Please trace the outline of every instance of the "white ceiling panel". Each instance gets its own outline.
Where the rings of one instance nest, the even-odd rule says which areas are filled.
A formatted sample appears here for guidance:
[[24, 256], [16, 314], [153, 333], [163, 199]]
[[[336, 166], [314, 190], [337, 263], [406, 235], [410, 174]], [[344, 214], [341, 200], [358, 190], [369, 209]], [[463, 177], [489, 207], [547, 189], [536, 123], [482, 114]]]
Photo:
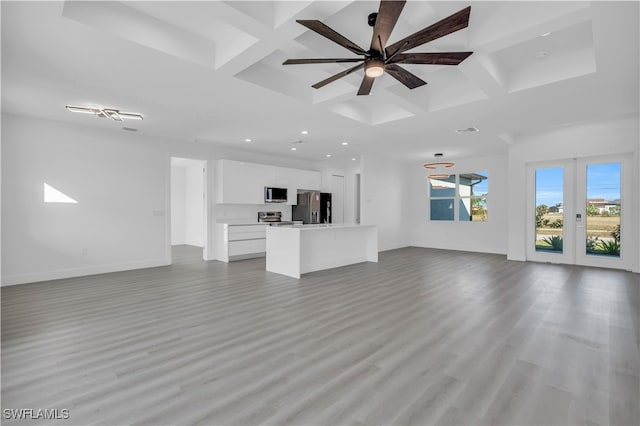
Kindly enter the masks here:
[[[358, 57], [353, 53], [295, 22], [300, 19], [317, 19], [368, 50], [372, 32], [366, 16], [379, 8], [376, 1], [139, 1], [2, 2], [2, 113], [30, 115], [48, 119], [122, 131], [120, 125], [65, 111], [64, 105], [73, 103], [115, 108], [143, 113], [146, 119], [139, 124], [139, 133], [193, 143], [198, 141], [291, 156], [290, 143], [299, 138], [302, 125], [311, 132], [295, 155], [306, 160], [322, 160], [330, 148], [337, 160], [370, 153], [413, 161], [448, 146], [448, 157], [506, 151], [514, 135], [575, 122], [638, 114], [639, 2], [531, 1], [408, 1], [389, 40], [390, 44], [434, 23], [471, 4], [469, 27], [413, 49], [417, 52], [471, 51], [475, 53], [458, 66], [408, 65], [404, 66], [429, 84], [410, 90], [387, 74], [375, 80], [371, 96], [356, 96], [363, 74], [362, 69], [317, 90], [310, 86], [347, 68], [353, 64], [281, 65], [287, 58]], [[473, 125], [481, 129], [472, 141], [457, 134], [454, 129]], [[350, 139], [349, 151], [333, 149], [344, 139]], [[542, 60], [535, 57], [540, 51], [548, 53]], [[257, 142], [243, 143], [248, 136]]]

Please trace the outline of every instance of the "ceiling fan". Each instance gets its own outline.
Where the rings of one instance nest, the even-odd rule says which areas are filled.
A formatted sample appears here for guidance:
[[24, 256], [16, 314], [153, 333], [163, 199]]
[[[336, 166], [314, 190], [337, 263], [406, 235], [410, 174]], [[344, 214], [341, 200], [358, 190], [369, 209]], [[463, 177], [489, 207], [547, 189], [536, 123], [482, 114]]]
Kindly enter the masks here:
[[386, 44], [405, 4], [406, 0], [381, 0], [378, 12], [370, 14], [368, 18], [369, 25], [373, 27], [373, 34], [369, 50], [365, 50], [318, 20], [297, 20], [297, 22], [342, 46], [363, 58], [288, 59], [282, 65], [362, 62], [311, 86], [317, 89], [363, 68], [365, 69], [365, 74], [357, 94], [362, 95], [370, 94], [374, 79], [386, 72], [411, 90], [427, 83], [414, 74], [399, 66], [398, 64], [415, 64], [458, 65], [474, 52], [403, 53], [406, 51], [467, 27], [470, 15], [471, 5], [438, 22], [387, 46]]

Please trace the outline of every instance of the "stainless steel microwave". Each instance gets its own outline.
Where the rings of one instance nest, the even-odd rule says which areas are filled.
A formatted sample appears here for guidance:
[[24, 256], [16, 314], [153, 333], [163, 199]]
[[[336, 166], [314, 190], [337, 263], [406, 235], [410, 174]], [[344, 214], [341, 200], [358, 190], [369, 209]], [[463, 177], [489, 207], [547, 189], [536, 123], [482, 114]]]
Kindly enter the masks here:
[[264, 199], [265, 203], [287, 203], [287, 188], [264, 187]]

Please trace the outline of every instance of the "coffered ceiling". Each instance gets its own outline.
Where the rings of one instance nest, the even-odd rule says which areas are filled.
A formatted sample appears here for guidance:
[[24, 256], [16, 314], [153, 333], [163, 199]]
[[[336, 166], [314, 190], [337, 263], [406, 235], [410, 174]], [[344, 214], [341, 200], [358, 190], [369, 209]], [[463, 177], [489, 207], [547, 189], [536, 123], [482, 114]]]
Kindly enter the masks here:
[[[356, 43], [367, 48], [372, 35], [366, 16], [378, 9], [378, 1], [277, 1], [10, 2], [2, 1], [2, 112], [28, 115], [122, 132], [122, 123], [65, 111], [66, 104], [108, 107], [145, 114], [145, 121], [125, 124], [148, 136], [169, 138], [184, 142], [229, 146], [308, 160], [324, 160], [329, 153], [333, 161], [370, 153], [410, 161], [430, 160], [435, 152], [445, 152], [448, 158], [505, 152], [520, 134], [575, 123], [638, 114], [639, 11], [638, 2], [506, 2], [408, 1], [388, 43], [392, 43], [471, 4], [469, 27], [413, 50], [424, 52], [473, 50], [474, 54], [458, 66], [406, 65], [407, 69], [429, 83], [411, 91], [386, 74], [376, 80], [371, 96], [355, 96], [362, 78], [362, 70], [317, 90], [310, 86], [354, 64], [281, 65], [286, 58], [349, 57], [354, 54], [296, 23], [295, 19], [318, 19]], [[470, 127], [481, 129], [473, 134], [455, 131]], [[291, 151], [292, 141], [304, 141]]]

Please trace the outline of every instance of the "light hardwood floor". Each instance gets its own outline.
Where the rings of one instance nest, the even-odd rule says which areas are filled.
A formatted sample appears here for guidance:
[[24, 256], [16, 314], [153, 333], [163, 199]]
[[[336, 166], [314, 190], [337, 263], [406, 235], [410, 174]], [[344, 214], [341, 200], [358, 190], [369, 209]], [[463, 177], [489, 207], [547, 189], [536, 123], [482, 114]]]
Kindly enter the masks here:
[[[414, 248], [381, 252], [379, 264], [366, 263], [309, 274], [298, 280], [266, 272], [264, 258], [230, 263], [199, 261], [200, 251], [183, 245], [176, 248], [172, 266], [23, 285], [2, 288], [2, 408], [69, 408], [70, 419], [49, 424], [165, 424], [292, 425], [431, 424], [640, 425], [639, 275], [613, 270], [506, 261], [505, 256]], [[15, 422], [2, 419], [4, 424], [48, 424], [42, 421]]]

